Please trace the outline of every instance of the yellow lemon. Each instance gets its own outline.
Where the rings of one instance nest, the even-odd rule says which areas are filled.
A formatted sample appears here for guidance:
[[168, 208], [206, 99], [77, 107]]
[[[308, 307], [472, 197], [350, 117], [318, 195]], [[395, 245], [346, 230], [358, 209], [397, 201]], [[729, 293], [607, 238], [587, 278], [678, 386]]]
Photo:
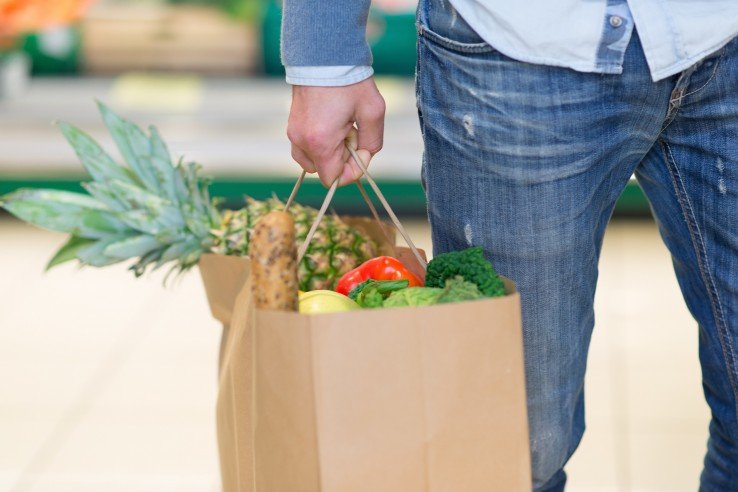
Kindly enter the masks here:
[[346, 296], [336, 292], [328, 290], [316, 290], [305, 292], [299, 294], [299, 312], [305, 314], [329, 313], [361, 309], [357, 303]]

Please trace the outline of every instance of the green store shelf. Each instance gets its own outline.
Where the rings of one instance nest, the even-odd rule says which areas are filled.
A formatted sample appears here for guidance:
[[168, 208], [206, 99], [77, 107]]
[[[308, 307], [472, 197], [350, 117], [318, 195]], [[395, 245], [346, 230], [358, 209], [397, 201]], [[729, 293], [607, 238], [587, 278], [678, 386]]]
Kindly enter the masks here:
[[[250, 178], [241, 176], [237, 178], [225, 177], [215, 178], [209, 188], [211, 196], [223, 198], [227, 207], [236, 208], [241, 206], [246, 196], [263, 199], [274, 196], [284, 199], [288, 197], [294, 185], [294, 179], [268, 178]], [[425, 214], [425, 199], [423, 191], [419, 183], [411, 181], [391, 180], [380, 180], [379, 184], [383, 192], [398, 213], [411, 214]], [[24, 178], [0, 179], [0, 196], [21, 188], [48, 188], [79, 192], [84, 191], [79, 183], [83, 176], [67, 176], [56, 178]], [[332, 203], [332, 208], [339, 213], [364, 212], [366, 207], [357, 188], [353, 186], [338, 188]], [[307, 205], [318, 206], [322, 203], [326, 190], [318, 180], [306, 180], [303, 184], [297, 198], [300, 203]]]
[[[225, 206], [236, 208], [240, 207], [245, 196], [262, 199], [275, 195], [283, 199], [288, 196], [294, 184], [293, 179], [269, 178], [230, 177], [222, 176], [215, 179], [210, 187], [211, 196], [225, 199]], [[425, 215], [425, 197], [421, 185], [417, 181], [401, 180], [379, 180], [378, 184], [396, 212], [407, 215]], [[21, 188], [49, 188], [80, 192], [83, 191], [79, 183], [83, 176], [65, 176], [56, 178], [0, 178], [0, 196]], [[645, 216], [650, 215], [648, 203], [641, 189], [635, 182], [631, 180], [616, 205], [615, 214], [623, 216]], [[356, 186], [338, 188], [331, 207], [338, 213], [366, 213], [366, 208]], [[298, 201], [306, 205], [319, 206], [325, 195], [325, 188], [316, 180], [305, 180], [298, 196]]]
[[73, 75], [78, 73], [80, 68], [81, 49], [82, 41], [79, 26], [66, 26], [27, 35], [22, 40], [22, 47], [32, 60], [32, 74], [37, 75]]

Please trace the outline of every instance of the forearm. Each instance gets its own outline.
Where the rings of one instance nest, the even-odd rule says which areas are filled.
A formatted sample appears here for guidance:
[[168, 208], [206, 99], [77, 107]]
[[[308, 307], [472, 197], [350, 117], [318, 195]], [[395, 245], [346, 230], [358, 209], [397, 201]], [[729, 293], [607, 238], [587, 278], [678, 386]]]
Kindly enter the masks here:
[[294, 85], [287, 134], [292, 144], [292, 157], [306, 172], [317, 172], [325, 186], [330, 186], [338, 178], [341, 185], [360, 179], [362, 171], [345, 150], [344, 141], [354, 127], [358, 128], [358, 155], [367, 164], [375, 153], [382, 148], [385, 104], [372, 79], [372, 56], [366, 38], [366, 25], [370, 0], [284, 0], [281, 53], [287, 74], [287, 81]]
[[284, 0], [283, 11], [281, 51], [282, 63], [289, 67], [350, 66], [371, 66], [372, 56], [365, 35], [370, 0]]

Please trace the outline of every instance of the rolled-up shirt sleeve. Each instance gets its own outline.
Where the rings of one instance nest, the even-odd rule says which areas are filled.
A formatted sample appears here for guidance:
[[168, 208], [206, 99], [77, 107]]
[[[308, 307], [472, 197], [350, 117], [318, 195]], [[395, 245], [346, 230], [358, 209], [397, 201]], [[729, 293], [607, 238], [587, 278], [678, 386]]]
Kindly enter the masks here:
[[373, 75], [373, 70], [371, 66], [285, 66], [287, 83], [294, 85], [325, 86], [341, 86], [350, 85], [365, 80]]

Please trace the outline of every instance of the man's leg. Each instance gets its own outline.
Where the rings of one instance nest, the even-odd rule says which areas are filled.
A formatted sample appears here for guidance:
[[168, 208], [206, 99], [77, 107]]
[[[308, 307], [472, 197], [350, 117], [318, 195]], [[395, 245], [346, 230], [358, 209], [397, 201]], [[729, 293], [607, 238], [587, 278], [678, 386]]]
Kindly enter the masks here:
[[528, 404], [534, 485], [536, 490], [561, 490], [566, 479], [562, 468], [576, 448], [584, 430], [583, 381], [593, 320], [593, 301], [602, 236], [616, 200], [636, 166], [651, 147], [661, 127], [673, 82], [652, 83], [636, 36], [627, 51], [623, 76], [578, 73], [567, 69], [526, 64], [508, 58], [491, 49], [444, 3], [428, 0], [419, 5], [420, 34], [417, 82], [418, 107], [425, 145], [423, 176], [426, 188], [435, 254], [480, 244], [499, 272], [516, 281], [522, 298]]
[[637, 176], [652, 205], [664, 240], [670, 250], [678, 280], [689, 309], [699, 324], [699, 340], [705, 397], [712, 411], [709, 440], [700, 490], [707, 492], [738, 490], [738, 171], [738, 40], [734, 40], [720, 52], [701, 63], [675, 94], [671, 117], [658, 144], [638, 169]]

